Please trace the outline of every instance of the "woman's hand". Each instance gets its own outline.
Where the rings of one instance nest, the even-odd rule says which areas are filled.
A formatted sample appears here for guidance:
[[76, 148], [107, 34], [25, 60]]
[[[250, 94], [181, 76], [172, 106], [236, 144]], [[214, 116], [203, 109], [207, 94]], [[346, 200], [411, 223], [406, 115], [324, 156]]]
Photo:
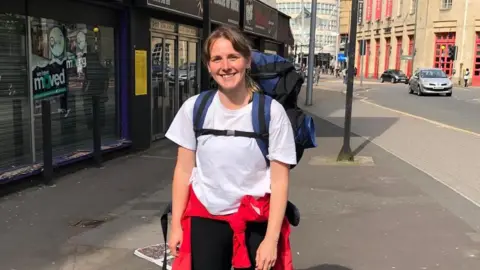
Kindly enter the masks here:
[[272, 269], [276, 262], [277, 256], [277, 247], [278, 243], [275, 239], [265, 238], [261, 243], [257, 251], [256, 258], [256, 270], [267, 270]]
[[173, 226], [171, 232], [170, 237], [168, 241], [168, 248], [169, 248], [172, 255], [176, 257], [178, 256], [178, 247], [182, 244], [183, 238], [183, 231], [181, 227], [182, 226]]

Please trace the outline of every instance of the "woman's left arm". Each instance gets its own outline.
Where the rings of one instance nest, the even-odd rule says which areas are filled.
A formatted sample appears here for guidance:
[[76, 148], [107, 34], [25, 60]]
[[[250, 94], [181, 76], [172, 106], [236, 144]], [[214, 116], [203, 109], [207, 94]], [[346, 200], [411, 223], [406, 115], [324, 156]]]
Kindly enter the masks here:
[[267, 230], [265, 238], [272, 241], [278, 242], [279, 237], [282, 225], [284, 219], [288, 196], [289, 174], [289, 165], [275, 160], [270, 162], [271, 176], [271, 186], [270, 209]]
[[296, 165], [296, 151], [292, 127], [289, 119], [283, 107], [277, 102], [272, 102], [271, 107], [271, 118], [269, 126], [269, 151], [271, 188], [269, 216], [266, 234], [264, 239], [257, 250], [256, 263], [256, 269], [269, 269], [275, 265], [277, 253], [277, 248], [282, 226], [284, 220], [288, 197], [288, 192], [290, 165]]

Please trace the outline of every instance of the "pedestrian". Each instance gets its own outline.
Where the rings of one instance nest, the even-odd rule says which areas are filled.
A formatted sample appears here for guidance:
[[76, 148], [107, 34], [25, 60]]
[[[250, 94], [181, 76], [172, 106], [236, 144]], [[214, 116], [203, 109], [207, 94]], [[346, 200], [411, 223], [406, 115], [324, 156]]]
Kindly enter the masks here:
[[345, 84], [347, 83], [347, 68], [344, 68], [342, 71], [344, 85]]
[[320, 65], [317, 65], [315, 71], [315, 82], [317, 86], [318, 84], [318, 83], [320, 79], [320, 74], [321, 70]]
[[[165, 136], [178, 145], [178, 155], [174, 172], [172, 192], [172, 228], [168, 244], [169, 249], [175, 257], [173, 264], [173, 270], [228, 270], [232, 267], [246, 269], [278, 269], [293, 270], [293, 266], [283, 267], [281, 254], [291, 254], [289, 245], [281, 244], [285, 226], [285, 212], [287, 201], [289, 174], [289, 167], [297, 162], [294, 137], [290, 121], [282, 105], [273, 99], [270, 113], [268, 165], [254, 138], [227, 136], [201, 135], [197, 137], [194, 131], [193, 112], [197, 95], [186, 100], [177, 113]], [[252, 101], [254, 92], [259, 91], [259, 87], [249, 75], [251, 64], [251, 50], [248, 40], [237, 28], [222, 26], [212, 32], [204, 44], [203, 59], [208, 68], [209, 73], [218, 84], [218, 88], [213, 97], [211, 105], [204, 118], [203, 129], [252, 131]], [[247, 222], [246, 226], [238, 219], [239, 207], [247, 208], [254, 212], [269, 208], [268, 221]]]
[[464, 86], [465, 88], [468, 87], [468, 83], [470, 75], [470, 72], [468, 68], [467, 68], [464, 75]]

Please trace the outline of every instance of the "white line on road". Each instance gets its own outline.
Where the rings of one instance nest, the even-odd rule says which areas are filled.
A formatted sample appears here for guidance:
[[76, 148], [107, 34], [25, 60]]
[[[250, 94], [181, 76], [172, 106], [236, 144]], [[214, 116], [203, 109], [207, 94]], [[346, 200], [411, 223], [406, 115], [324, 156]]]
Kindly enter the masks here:
[[361, 99], [360, 101], [371, 105], [374, 106], [397, 113], [420, 120], [424, 121], [437, 126], [440, 127], [455, 131], [460, 132], [478, 137], [480, 138], [480, 134], [472, 131], [456, 127], [449, 125], [436, 121], [419, 116], [402, 111], [390, 108], [370, 101], [366, 99]]

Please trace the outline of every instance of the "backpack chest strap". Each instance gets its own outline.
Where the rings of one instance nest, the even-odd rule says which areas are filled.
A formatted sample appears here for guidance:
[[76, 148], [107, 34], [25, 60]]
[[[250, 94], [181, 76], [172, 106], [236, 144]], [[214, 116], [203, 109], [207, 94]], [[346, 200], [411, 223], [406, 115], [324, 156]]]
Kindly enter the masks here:
[[235, 130], [226, 130], [206, 129], [196, 129], [195, 133], [197, 137], [204, 135], [224, 136], [239, 137], [243, 137], [259, 139], [265, 140], [266, 138], [268, 141], [268, 133], [263, 133], [263, 134], [252, 132], [241, 131]]

